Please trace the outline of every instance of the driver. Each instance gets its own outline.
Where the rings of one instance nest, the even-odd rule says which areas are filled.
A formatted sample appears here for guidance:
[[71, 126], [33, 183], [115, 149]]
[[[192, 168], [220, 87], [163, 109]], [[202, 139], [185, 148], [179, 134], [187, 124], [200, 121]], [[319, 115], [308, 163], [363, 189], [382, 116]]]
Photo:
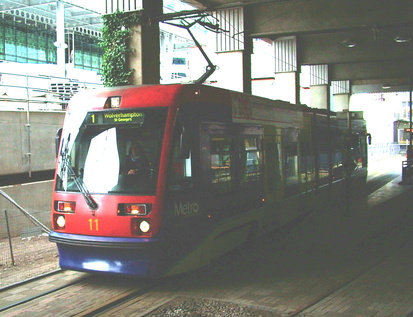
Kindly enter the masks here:
[[149, 162], [144, 153], [144, 150], [142, 146], [139, 142], [134, 141], [130, 147], [128, 156], [125, 159], [123, 163], [123, 170], [122, 174], [133, 175], [140, 173], [148, 172], [150, 168]]

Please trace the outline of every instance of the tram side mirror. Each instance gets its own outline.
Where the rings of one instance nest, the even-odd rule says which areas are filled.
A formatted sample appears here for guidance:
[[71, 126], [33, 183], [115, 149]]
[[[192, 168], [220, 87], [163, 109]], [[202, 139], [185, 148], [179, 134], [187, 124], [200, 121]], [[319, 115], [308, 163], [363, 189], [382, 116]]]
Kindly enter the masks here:
[[186, 131], [185, 127], [183, 125], [179, 136], [179, 155], [181, 159], [188, 159], [190, 156], [190, 146], [189, 135]]
[[59, 147], [61, 140], [62, 132], [62, 128], [59, 128], [56, 133], [55, 140], [55, 145], [56, 157], [58, 157], [59, 151]]
[[368, 133], [366, 134], [367, 138], [367, 142], [369, 146], [370, 145], [372, 144], [372, 137], [370, 133]]

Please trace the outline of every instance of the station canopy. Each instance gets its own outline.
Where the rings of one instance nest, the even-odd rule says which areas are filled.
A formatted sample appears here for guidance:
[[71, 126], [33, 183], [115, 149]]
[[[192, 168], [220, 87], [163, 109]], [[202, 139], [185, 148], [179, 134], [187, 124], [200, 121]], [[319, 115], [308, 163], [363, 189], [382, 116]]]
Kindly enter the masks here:
[[[57, 0], [0, 0], [0, 11], [3, 19], [5, 15], [12, 15], [16, 21], [21, 21], [30, 24], [29, 22], [40, 23], [50, 25], [56, 25], [56, 18]], [[75, 29], [81, 32], [96, 36], [100, 34], [102, 26], [102, 21], [100, 13], [71, 3], [67, 1], [59, 1], [64, 4], [65, 18], [65, 29]]]

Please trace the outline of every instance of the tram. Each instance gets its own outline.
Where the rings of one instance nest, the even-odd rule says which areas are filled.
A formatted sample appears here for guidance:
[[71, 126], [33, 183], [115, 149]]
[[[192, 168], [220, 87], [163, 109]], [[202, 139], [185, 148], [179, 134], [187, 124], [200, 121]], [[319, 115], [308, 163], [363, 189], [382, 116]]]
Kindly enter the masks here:
[[57, 244], [60, 266], [65, 269], [92, 272], [115, 273], [145, 277], [159, 277], [182, 273], [204, 266], [214, 259], [254, 238], [293, 220], [324, 200], [337, 186], [336, 195], [343, 195], [340, 185], [346, 182], [364, 183], [367, 175], [367, 131], [361, 112], [348, 112], [336, 113], [277, 100], [272, 100], [204, 85], [186, 84], [132, 86], [86, 91], [77, 94], [70, 101], [62, 130], [57, 134], [57, 161], [51, 212], [52, 230], [48, 238]]

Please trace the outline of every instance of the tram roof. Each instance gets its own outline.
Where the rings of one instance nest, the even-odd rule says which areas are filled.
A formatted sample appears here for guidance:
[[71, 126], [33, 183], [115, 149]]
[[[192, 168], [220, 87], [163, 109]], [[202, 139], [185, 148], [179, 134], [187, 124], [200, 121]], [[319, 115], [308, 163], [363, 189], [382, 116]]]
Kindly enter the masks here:
[[94, 108], [102, 108], [104, 103], [101, 101], [111, 97], [121, 96], [123, 98], [122, 107], [133, 107], [136, 102], [136, 96], [139, 95], [139, 103], [147, 107], [166, 106], [184, 102], [197, 101], [217, 101], [217, 103], [230, 104], [232, 96], [241, 96], [245, 99], [260, 101], [260, 103], [268, 103], [275, 104], [280, 107], [304, 107], [306, 106], [292, 104], [286, 101], [269, 99], [246, 94], [217, 87], [200, 84], [155, 84], [153, 85], [123, 86], [117, 87], [109, 87], [93, 90], [88, 90], [75, 95], [72, 99], [74, 103], [86, 98], [94, 98], [96, 102], [87, 102]]

